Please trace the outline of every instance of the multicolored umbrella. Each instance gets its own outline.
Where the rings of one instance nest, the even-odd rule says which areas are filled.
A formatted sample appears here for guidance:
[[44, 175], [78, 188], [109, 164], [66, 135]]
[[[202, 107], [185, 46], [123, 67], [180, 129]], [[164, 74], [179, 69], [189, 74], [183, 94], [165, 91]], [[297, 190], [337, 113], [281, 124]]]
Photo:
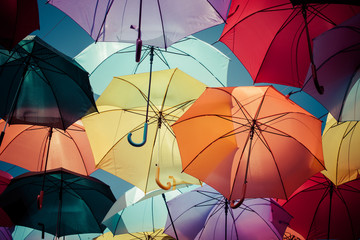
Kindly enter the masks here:
[[[44, 182], [43, 178], [44, 172], [29, 172], [14, 178], [3, 193], [0, 196], [0, 206], [7, 214], [15, 224], [32, 228], [52, 234], [58, 237], [82, 233], [102, 233], [106, 227], [100, 223], [106, 213], [115, 201], [109, 186], [94, 178], [77, 174], [63, 169], [47, 171]], [[42, 208], [38, 210], [37, 196], [41, 189], [44, 184], [44, 194]]]
[[[174, 68], [178, 68], [200, 81], [211, 87], [218, 87], [227, 86], [228, 67], [230, 59], [211, 45], [193, 36], [188, 36], [171, 45], [166, 49], [156, 47], [154, 49], [153, 64], [152, 69], [156, 71]], [[90, 82], [95, 93], [101, 94], [110, 82], [114, 76], [120, 76], [138, 73], [149, 72], [149, 62], [151, 46], [142, 46], [141, 62], [132, 61], [136, 48], [135, 44], [115, 42], [98, 42], [90, 45], [77, 55], [74, 59], [90, 73]]]
[[184, 172], [196, 177], [214, 188], [230, 200], [241, 199], [239, 203], [245, 198], [270, 197], [275, 197], [287, 199], [303, 182], [316, 173], [324, 169], [321, 135], [321, 121], [296, 104], [271, 86], [244, 87], [208, 88], [184, 114], [172, 125], [179, 146]]
[[28, 36], [23, 40], [11, 51], [0, 49], [0, 117], [6, 120], [6, 124], [0, 138], [0, 144], [4, 134], [6, 125], [9, 124], [30, 124], [47, 126], [64, 130], [83, 116], [97, 110], [96, 108], [92, 90], [89, 82], [88, 73], [84, 70], [73, 60], [52, 47], [38, 37], [34, 36]]
[[[243, 0], [235, 0], [231, 2], [228, 18], [221, 36], [220, 41], [227, 45], [242, 63], [248, 71], [253, 79], [254, 83], [273, 83], [302, 88], [309, 66], [312, 61], [312, 39], [324, 32], [339, 24], [360, 12], [360, 6], [341, 4], [331, 4], [335, 1], [318, 1], [314, 3], [307, 1], [276, 0], [272, 1], [262, 0], [255, 1]], [[318, 91], [323, 90], [316, 81]], [[359, 1], [352, 1], [353, 4], [359, 5]]]
[[[177, 233], [178, 239], [185, 240], [204, 239], [208, 240], [225, 239], [277, 239], [281, 240], [286, 228], [289, 223], [291, 216], [279, 205], [274, 200], [261, 198], [255, 199], [246, 199], [240, 207], [235, 209], [230, 208], [230, 204], [226, 198], [208, 185], [193, 190], [168, 201], [169, 210], [172, 214], [173, 223]], [[168, 218], [164, 232], [175, 237], [170, 218]]]
[[40, 28], [39, 19], [38, 3], [37, 0], [2, 0], [0, 3], [0, 22], [2, 23], [0, 26], [0, 45], [9, 51], [15, 47], [19, 42], [29, 34], [36, 30]]
[[330, 114], [328, 114], [327, 119], [322, 138], [323, 144], [324, 159], [326, 170], [321, 172], [337, 186], [355, 179], [359, 177], [360, 164], [359, 160], [360, 156], [360, 126], [358, 121], [337, 122], [335, 118]]
[[283, 205], [284, 209], [290, 213], [293, 217], [290, 223], [290, 227], [307, 239], [360, 239], [360, 209], [358, 206], [360, 199], [360, 181], [359, 179], [336, 186], [328, 179], [320, 173], [313, 176], [300, 187]]
[[[92, 149], [97, 167], [113, 174], [136, 186], [146, 193], [163, 187], [169, 189], [174, 186], [184, 183], [200, 184], [200, 180], [181, 172], [182, 164], [176, 139], [170, 125], [174, 123], [202, 93], [206, 89], [205, 85], [178, 69], [165, 70], [153, 72], [153, 86], [151, 99], [146, 98], [147, 80], [150, 73], [145, 73], [115, 77], [96, 102], [100, 113], [95, 113], [82, 118]], [[129, 133], [133, 134], [133, 138], [138, 142], [144, 141], [144, 136], [147, 132], [147, 140], [142, 147], [133, 148], [129, 143]], [[147, 112], [147, 103], [149, 99], [150, 104], [148, 115], [149, 122], [145, 122], [144, 116]], [[167, 185], [162, 184], [167, 181]]]
[[302, 90], [309, 94], [319, 102], [330, 112], [332, 116], [339, 121], [356, 121], [360, 120], [360, 110], [356, 105], [360, 96], [359, 92], [360, 66], [360, 14], [325, 32], [313, 40], [313, 50], [314, 62], [316, 66], [317, 77], [320, 85], [324, 86], [327, 91], [320, 95], [313, 84], [312, 70], [310, 68], [308, 73]]

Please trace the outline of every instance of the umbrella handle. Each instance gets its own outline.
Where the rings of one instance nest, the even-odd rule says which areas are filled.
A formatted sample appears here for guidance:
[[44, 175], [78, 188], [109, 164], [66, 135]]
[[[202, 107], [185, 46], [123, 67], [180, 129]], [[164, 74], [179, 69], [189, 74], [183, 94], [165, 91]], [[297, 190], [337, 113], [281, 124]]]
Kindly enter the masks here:
[[169, 190], [171, 187], [171, 183], [169, 182], [168, 181], [166, 186], [161, 183], [159, 179], [160, 173], [160, 168], [158, 165], [157, 167], [155, 179], [156, 183], [158, 184], [158, 186], [164, 190]]
[[146, 121], [144, 124], [143, 140], [141, 143], [137, 143], [133, 142], [131, 138], [132, 134], [131, 131], [127, 136], [128, 141], [132, 146], [136, 147], [140, 147], [143, 146], [146, 142], [147, 136], [148, 124]]
[[245, 196], [246, 191], [247, 183], [244, 183], [243, 188], [243, 192], [242, 197], [236, 204], [234, 200], [231, 200], [230, 202], [230, 206], [232, 209], [236, 209], [237, 208], [244, 202]]
[[136, 62], [140, 62], [142, 47], [142, 41], [139, 37], [136, 41], [136, 56], [135, 58]]
[[37, 206], [39, 210], [42, 208], [43, 198], [44, 192], [45, 191], [41, 190], [39, 195], [37, 197]]

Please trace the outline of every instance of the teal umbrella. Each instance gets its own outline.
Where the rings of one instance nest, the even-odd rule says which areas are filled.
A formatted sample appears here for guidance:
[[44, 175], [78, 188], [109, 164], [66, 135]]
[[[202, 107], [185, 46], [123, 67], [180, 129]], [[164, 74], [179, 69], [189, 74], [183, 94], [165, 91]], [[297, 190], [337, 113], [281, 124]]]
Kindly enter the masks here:
[[227, 86], [227, 77], [228, 67], [230, 59], [216, 48], [209, 44], [193, 36], [189, 36], [173, 44], [166, 49], [148, 46], [143, 45], [140, 62], [136, 62], [133, 60], [136, 49], [136, 44], [113, 42], [97, 42], [92, 44], [85, 49], [74, 58], [82, 66], [90, 73], [90, 81], [95, 93], [101, 94], [113, 78], [115, 76], [120, 76], [140, 73], [149, 72], [151, 60], [150, 55], [152, 47], [154, 55], [152, 63], [152, 70], [156, 71], [174, 68], [178, 68], [193, 77], [211, 87], [222, 87]]
[[97, 111], [91, 87], [89, 81], [88, 73], [77, 63], [36, 36], [29, 36], [24, 39], [10, 51], [0, 47], [0, 117], [6, 120], [7, 123], [0, 137], [0, 144], [7, 124], [27, 124], [47, 126], [65, 130], [70, 125], [88, 113]]
[[[50, 233], [58, 237], [83, 233], [102, 233], [106, 228], [101, 222], [107, 212], [116, 200], [108, 185], [92, 177], [80, 175], [63, 169], [46, 171], [45, 180], [44, 182], [44, 172], [28, 172], [12, 179], [5, 191], [0, 196], [0, 206], [17, 226], [18, 225], [36, 229], [42, 231], [44, 238], [45, 232]], [[44, 192], [41, 210], [39, 209], [37, 197], [42, 187], [44, 184]]]

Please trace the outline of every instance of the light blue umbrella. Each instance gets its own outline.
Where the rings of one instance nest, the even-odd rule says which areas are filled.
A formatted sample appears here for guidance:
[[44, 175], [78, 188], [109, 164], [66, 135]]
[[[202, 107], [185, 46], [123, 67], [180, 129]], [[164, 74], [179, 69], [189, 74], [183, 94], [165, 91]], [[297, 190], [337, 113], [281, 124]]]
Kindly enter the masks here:
[[[227, 86], [227, 79], [228, 67], [230, 59], [216, 48], [209, 44], [193, 36], [189, 36], [170, 46], [166, 49], [154, 48], [154, 54], [152, 70], [156, 71], [174, 68], [178, 68], [183, 71], [202, 82], [211, 87], [220, 87]], [[135, 62], [134, 55], [136, 48], [135, 44], [115, 42], [98, 42], [90, 45], [86, 48], [74, 58], [78, 63], [90, 73], [90, 82], [95, 93], [101, 94], [113, 78], [115, 76], [120, 76], [148, 72], [150, 68], [150, 56], [151, 46], [143, 46], [142, 49], [141, 59], [139, 63]]]

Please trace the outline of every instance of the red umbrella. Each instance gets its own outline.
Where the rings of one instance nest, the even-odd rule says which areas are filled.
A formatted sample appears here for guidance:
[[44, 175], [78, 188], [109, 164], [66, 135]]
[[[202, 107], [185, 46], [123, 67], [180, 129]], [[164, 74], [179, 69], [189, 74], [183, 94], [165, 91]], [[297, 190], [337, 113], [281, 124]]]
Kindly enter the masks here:
[[[259, 0], [255, 1], [245, 0], [233, 0], [231, 4], [228, 19], [221, 36], [220, 41], [224, 43], [232, 50], [248, 71], [256, 84], [262, 82], [280, 84], [297, 87], [302, 87], [312, 58], [311, 53], [312, 39], [327, 30], [339, 24], [360, 12], [360, 6], [341, 4], [326, 4], [322, 0], [321, 3], [308, 3], [304, 1], [293, 3], [289, 0], [274, 0], [270, 1]], [[318, 91], [321, 92], [321, 87], [317, 86]], [[353, 3], [359, 5], [359, 0]]]
[[0, 44], [8, 50], [10, 50], [27, 35], [40, 28], [39, 23], [39, 17], [37, 0], [1, 0], [0, 3]]
[[360, 239], [360, 210], [359, 206], [360, 198], [360, 179], [354, 180], [336, 187], [330, 180], [320, 173], [315, 175], [306, 182], [290, 197], [288, 201], [283, 204], [284, 209], [293, 217], [289, 226], [307, 239]]

